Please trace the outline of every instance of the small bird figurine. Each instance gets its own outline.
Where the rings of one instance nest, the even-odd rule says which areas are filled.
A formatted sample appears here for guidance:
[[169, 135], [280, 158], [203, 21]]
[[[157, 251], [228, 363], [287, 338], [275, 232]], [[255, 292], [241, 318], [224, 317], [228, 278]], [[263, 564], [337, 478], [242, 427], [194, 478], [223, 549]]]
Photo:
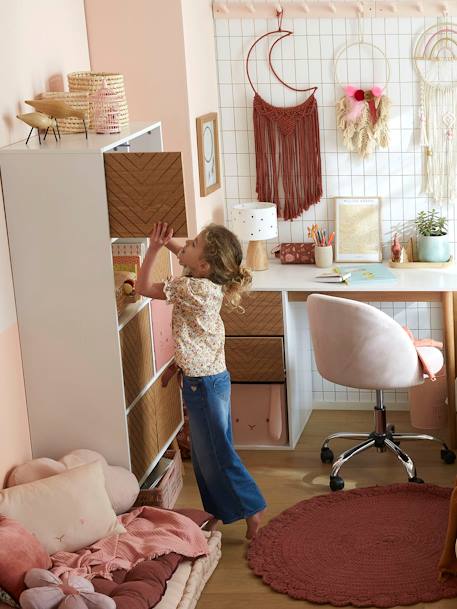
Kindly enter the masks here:
[[400, 243], [399, 238], [397, 233], [395, 233], [393, 241], [391, 248], [392, 260], [394, 262], [399, 262], [401, 258], [401, 254], [402, 248]]
[[49, 128], [53, 128], [54, 135], [57, 142], [57, 137], [54, 129], [56, 126], [56, 120], [40, 112], [32, 112], [19, 115], [17, 115], [17, 118], [31, 127], [31, 129], [27, 138], [26, 143], [27, 144], [32, 133], [34, 128], [38, 129], [37, 130], [40, 146], [41, 142], [40, 129], [46, 129], [46, 133]]
[[25, 103], [31, 106], [39, 112], [45, 113], [56, 120], [57, 130], [60, 136], [57, 119], [73, 117], [80, 119], [82, 122], [84, 127], [86, 138], [87, 140], [87, 134], [86, 119], [88, 118], [87, 113], [83, 110], [74, 109], [70, 104], [60, 100], [46, 99], [38, 99], [36, 100], [25, 100]]

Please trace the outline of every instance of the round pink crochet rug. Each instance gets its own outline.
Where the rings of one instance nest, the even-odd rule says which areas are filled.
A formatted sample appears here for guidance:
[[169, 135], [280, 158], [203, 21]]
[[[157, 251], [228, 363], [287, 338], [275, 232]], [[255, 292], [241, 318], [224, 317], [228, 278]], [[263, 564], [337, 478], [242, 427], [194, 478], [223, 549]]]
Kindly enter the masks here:
[[443, 547], [446, 532], [451, 489], [425, 484], [407, 483], [338, 492], [303, 501], [288, 509], [272, 520], [261, 530], [248, 548], [248, 562], [253, 571], [275, 590], [295, 598], [321, 604], [327, 603], [336, 606], [352, 605], [358, 607], [391, 607], [457, 597], [457, 579], [442, 583], [438, 582], [438, 563]]

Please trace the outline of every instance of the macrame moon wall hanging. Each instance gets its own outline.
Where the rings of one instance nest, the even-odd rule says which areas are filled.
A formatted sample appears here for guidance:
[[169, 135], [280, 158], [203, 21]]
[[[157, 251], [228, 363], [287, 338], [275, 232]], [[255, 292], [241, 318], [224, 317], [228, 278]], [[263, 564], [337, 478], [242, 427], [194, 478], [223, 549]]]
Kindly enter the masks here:
[[[344, 144], [350, 152], [356, 152], [363, 158], [372, 154], [377, 146], [387, 148], [389, 144], [389, 116], [391, 101], [384, 93], [390, 77], [390, 64], [382, 49], [361, 39], [359, 41], [347, 44], [336, 55], [334, 62], [335, 81], [343, 87], [344, 94], [336, 103], [337, 124], [342, 134]], [[365, 46], [377, 51], [385, 61], [387, 73], [385, 87], [375, 86], [365, 90], [349, 84], [345, 85], [338, 79], [338, 67], [340, 62], [349, 49], [357, 46]]]
[[455, 132], [457, 112], [457, 26], [450, 23], [437, 23], [423, 31], [417, 40], [414, 50], [414, 60], [420, 80], [420, 136], [423, 153], [423, 172], [422, 191], [432, 197], [438, 203], [455, 200], [457, 196], [457, 138]]
[[[253, 43], [246, 57], [246, 71], [248, 80], [254, 92], [253, 111], [256, 164], [256, 189], [258, 200], [276, 203], [279, 216], [288, 221], [298, 217], [312, 205], [318, 203], [322, 196], [322, 175], [320, 153], [320, 142], [317, 103], [314, 93], [318, 87], [302, 89], [293, 87], [282, 80], [273, 67], [271, 57], [274, 45], [294, 32], [281, 29], [282, 13], [278, 13], [278, 29], [264, 34]], [[295, 91], [312, 91], [311, 95], [302, 103], [293, 107], [277, 107], [270, 104], [261, 97], [252, 82], [249, 71], [249, 61], [252, 51], [259, 41], [272, 34], [282, 34], [270, 47], [268, 58], [270, 68], [277, 79], [286, 87]]]

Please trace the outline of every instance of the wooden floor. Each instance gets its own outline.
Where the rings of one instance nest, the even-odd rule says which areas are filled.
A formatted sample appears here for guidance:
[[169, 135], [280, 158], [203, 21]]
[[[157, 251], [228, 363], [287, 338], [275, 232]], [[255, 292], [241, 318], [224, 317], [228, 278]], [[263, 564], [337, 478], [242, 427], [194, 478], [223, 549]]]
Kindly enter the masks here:
[[[320, 463], [320, 446], [324, 435], [336, 431], [372, 431], [372, 414], [367, 411], [315, 411], [306, 427], [299, 443], [294, 451], [240, 451], [240, 455], [259, 485], [268, 503], [268, 511], [265, 521], [301, 500], [329, 492], [328, 484], [329, 466]], [[244, 523], [236, 523], [231, 525], [219, 527], [223, 535], [221, 561], [204, 590], [196, 609], [276, 609], [312, 607], [330, 609], [330, 605], [317, 605], [291, 599], [284, 595], [274, 592], [250, 571], [245, 561]], [[406, 475], [400, 463], [390, 453], [379, 453], [373, 449], [355, 458], [341, 470], [346, 489], [406, 481]], [[411, 443], [401, 445], [415, 461], [418, 473], [425, 481], [441, 485], [452, 486], [457, 472], [457, 465], [445, 465], [441, 462], [438, 445], [421, 442]], [[186, 472], [183, 489], [177, 507], [189, 506], [201, 507], [198, 492], [190, 463], [186, 462]], [[396, 424], [397, 431], [410, 431], [408, 412], [392, 412], [389, 421]], [[457, 599], [450, 599], [428, 604], [417, 604], [411, 608], [449, 609], [457, 607]], [[351, 445], [349, 441], [335, 441], [333, 445], [335, 455]]]

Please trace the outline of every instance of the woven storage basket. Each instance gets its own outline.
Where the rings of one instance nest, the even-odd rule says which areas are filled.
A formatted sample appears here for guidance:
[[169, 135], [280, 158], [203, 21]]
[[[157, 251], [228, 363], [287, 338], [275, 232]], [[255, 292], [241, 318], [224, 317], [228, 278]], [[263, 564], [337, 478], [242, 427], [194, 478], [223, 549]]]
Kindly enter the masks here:
[[147, 506], [154, 506], [169, 509], [173, 508], [181, 491], [183, 486], [182, 469], [182, 462], [179, 450], [167, 450], [164, 455], [166, 458], [173, 459], [172, 463], [157, 487], [150, 489], [141, 489], [134, 506], [136, 507]]
[[[86, 122], [86, 126], [89, 127], [89, 101], [87, 92], [82, 91], [80, 92], [46, 92], [39, 96], [43, 99], [51, 99], [55, 101], [62, 101], [66, 103], [76, 110], [83, 110], [87, 116]], [[70, 117], [63, 119], [58, 119], [58, 125], [61, 133], [74, 133], [85, 132], [84, 128], [83, 121], [75, 117]]]
[[[121, 96], [122, 98], [119, 104], [119, 113], [118, 118], [121, 129], [127, 126], [129, 122], [128, 107], [125, 93], [124, 78], [122, 74], [103, 72], [74, 72], [67, 75], [70, 92], [86, 92], [89, 94], [93, 94], [102, 87], [104, 81], [106, 81], [106, 85], [115, 93]], [[90, 107], [90, 128], [93, 129], [93, 121], [92, 110]]]

